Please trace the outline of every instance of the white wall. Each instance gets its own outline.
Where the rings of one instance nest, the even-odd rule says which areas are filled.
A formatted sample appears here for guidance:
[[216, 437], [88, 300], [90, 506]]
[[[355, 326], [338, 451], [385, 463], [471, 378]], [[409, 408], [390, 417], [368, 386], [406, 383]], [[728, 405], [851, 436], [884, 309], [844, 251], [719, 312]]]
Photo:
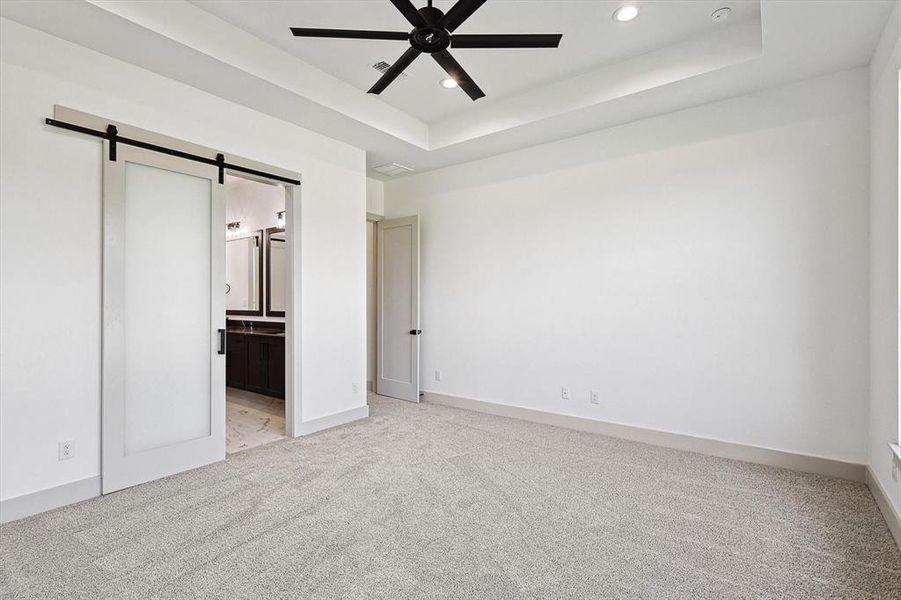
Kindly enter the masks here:
[[[366, 189], [364, 152], [165, 78], [3, 19], [0, 25], [0, 279], [0, 499], [6, 499], [99, 474], [101, 243], [101, 148], [98, 140], [48, 127], [41, 123], [57, 103], [302, 173], [301, 247], [302, 259], [302, 419], [306, 421], [365, 405], [365, 394], [351, 392], [354, 383], [362, 389], [365, 378], [365, 231]], [[57, 440], [75, 439], [75, 459], [57, 461]]]
[[367, 178], [366, 182], [367, 204], [367, 213], [380, 216], [384, 214], [384, 185], [381, 181], [371, 178]]
[[[856, 69], [496, 157], [385, 183], [386, 217], [421, 214], [422, 366], [424, 390], [500, 403], [863, 463], [867, 456], [867, 260], [868, 118], [866, 69]], [[589, 404], [588, 390], [600, 391], [600, 405]], [[571, 388], [571, 401], [561, 400], [561, 385]], [[442, 370], [442, 382], [434, 382], [435, 369]]]
[[898, 230], [899, 176], [898, 154], [899, 134], [899, 69], [901, 65], [901, 8], [896, 4], [870, 65], [870, 235], [870, 398], [869, 451], [872, 468], [879, 482], [889, 494], [896, 510], [901, 514], [901, 483], [891, 481], [891, 455], [886, 443], [899, 441], [898, 340], [899, 324], [898, 264], [899, 242]]
[[226, 222], [241, 221], [241, 231], [250, 232], [278, 226], [277, 219], [277, 212], [285, 210], [285, 187], [278, 184], [269, 184], [233, 176], [227, 176], [225, 181], [226, 199]]

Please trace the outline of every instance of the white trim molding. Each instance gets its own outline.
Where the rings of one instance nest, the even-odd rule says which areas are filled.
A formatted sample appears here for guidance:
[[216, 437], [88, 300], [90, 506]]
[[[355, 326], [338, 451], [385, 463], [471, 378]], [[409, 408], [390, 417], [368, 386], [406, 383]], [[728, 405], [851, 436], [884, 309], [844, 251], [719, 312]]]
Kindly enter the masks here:
[[571, 429], [720, 457], [824, 475], [861, 482], [865, 481], [866, 465], [822, 457], [796, 453], [670, 432], [520, 407], [429, 392], [424, 392], [424, 401], [467, 410], [508, 417], [559, 427]]
[[17, 520], [33, 515], [100, 496], [101, 492], [101, 479], [99, 475], [75, 481], [0, 501], [0, 523], [5, 523]]
[[369, 408], [367, 404], [363, 406], [358, 407], [300, 423], [295, 431], [296, 436], [303, 436], [312, 434], [327, 429], [350, 423], [354, 421], [367, 418], [369, 415]]
[[[101, 476], [96, 476], [0, 501], [0, 523], [10, 522], [43, 512], [100, 496], [101, 492]], [[295, 434], [301, 436], [309, 435], [369, 417], [369, 406], [366, 405], [322, 417], [300, 424]]]
[[868, 466], [866, 470], [866, 483], [889, 528], [899, 548], [901, 548], [901, 517], [890, 500], [889, 494], [880, 483], [873, 472], [871, 467]]

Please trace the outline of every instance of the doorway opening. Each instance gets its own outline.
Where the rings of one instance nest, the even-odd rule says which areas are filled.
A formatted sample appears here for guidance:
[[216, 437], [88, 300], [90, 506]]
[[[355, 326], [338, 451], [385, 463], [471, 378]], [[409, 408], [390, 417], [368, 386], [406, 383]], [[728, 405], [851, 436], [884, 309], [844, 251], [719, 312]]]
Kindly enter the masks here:
[[228, 174], [225, 179], [226, 277], [225, 293], [226, 321], [226, 453], [230, 454], [286, 438], [286, 380], [287, 234], [285, 226], [286, 188], [281, 183], [259, 180]]

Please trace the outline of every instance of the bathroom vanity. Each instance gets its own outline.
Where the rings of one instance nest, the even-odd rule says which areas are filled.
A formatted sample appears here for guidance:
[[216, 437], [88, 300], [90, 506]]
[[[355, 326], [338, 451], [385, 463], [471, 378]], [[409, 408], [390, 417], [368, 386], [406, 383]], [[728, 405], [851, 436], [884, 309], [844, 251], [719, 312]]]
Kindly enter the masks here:
[[241, 389], [279, 398], [285, 398], [285, 336], [284, 323], [271, 322], [229, 321], [226, 330], [226, 386]]

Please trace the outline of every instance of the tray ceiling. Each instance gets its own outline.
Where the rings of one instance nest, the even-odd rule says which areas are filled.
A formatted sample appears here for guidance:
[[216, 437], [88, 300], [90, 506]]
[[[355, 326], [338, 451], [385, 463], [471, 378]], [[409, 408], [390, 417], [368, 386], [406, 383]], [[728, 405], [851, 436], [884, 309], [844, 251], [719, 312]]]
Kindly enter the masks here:
[[[4, 0], [0, 5], [1, 16], [366, 150], [369, 167], [392, 161], [423, 171], [531, 146], [831, 72], [867, 64], [893, 6], [893, 0], [792, 0], [635, 0], [641, 15], [631, 23], [614, 23], [611, 13], [624, 2], [600, 0], [490, 0], [458, 30], [462, 33], [563, 33], [560, 49], [496, 50], [456, 49], [453, 53], [489, 96], [472, 103], [460, 89], [446, 90], [437, 85], [443, 74], [431, 60], [418, 60], [404, 77], [379, 97], [364, 93], [380, 75], [370, 65], [380, 60], [393, 61], [406, 49], [405, 42], [299, 39], [289, 35], [289, 26], [409, 30], [409, 26], [388, 0], [297, 1], [187, 0], [148, 2], [117, 0]], [[734, 9], [727, 23], [713, 24], [710, 14], [723, 5]], [[436, 0], [435, 5], [447, 10], [451, 0]]]

